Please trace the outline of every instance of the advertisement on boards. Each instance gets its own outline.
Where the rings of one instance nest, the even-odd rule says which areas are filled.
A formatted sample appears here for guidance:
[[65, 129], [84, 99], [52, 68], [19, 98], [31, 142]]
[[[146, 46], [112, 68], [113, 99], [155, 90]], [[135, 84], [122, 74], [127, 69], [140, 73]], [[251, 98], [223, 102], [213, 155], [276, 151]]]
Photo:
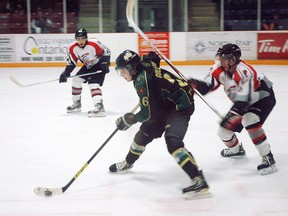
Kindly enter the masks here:
[[288, 59], [288, 33], [275, 32], [271, 33], [258, 33], [258, 59]]
[[60, 34], [35, 34], [31, 35], [26, 35], [18, 36], [16, 42], [15, 40], [17, 52], [17, 62], [65, 62], [66, 60], [69, 45], [75, 40], [72, 34], [68, 37]]
[[15, 45], [14, 40], [15, 42], [15, 36], [13, 35], [4, 35], [0, 34], [0, 62], [15, 62], [16, 58], [15, 51]]
[[[145, 32], [145, 34], [149, 39], [157, 48], [160, 51], [169, 59], [170, 58], [169, 51], [170, 53], [169, 44], [169, 32]], [[151, 47], [148, 42], [146, 42], [139, 34], [138, 39], [139, 51], [139, 55], [142, 55], [146, 54], [151, 51], [154, 51]]]
[[187, 54], [187, 60], [207, 60], [214, 59], [217, 49], [227, 43], [234, 43], [238, 45], [241, 49], [242, 53], [242, 60], [252, 60], [257, 59], [257, 49], [256, 51], [257, 43], [257, 34], [254, 32], [208, 32], [210, 33], [204, 32], [187, 32], [186, 42], [187, 46], [186, 50]]

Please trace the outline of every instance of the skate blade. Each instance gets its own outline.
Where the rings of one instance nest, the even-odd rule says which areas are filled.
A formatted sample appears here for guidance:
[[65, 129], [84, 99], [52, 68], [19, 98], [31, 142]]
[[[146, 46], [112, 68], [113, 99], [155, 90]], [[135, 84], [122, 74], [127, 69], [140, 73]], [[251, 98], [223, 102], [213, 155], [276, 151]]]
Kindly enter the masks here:
[[278, 171], [277, 167], [274, 165], [271, 166], [260, 170], [259, 169], [259, 173], [262, 175], [266, 175], [274, 173]]
[[101, 117], [105, 117], [106, 116], [105, 112], [100, 112], [102, 113], [96, 113], [98, 114], [92, 113], [88, 113], [88, 117], [90, 118]]
[[81, 109], [77, 109], [73, 110], [67, 110], [67, 113], [76, 113], [81, 112]]
[[128, 169], [124, 170], [115, 172], [108, 171], [109, 174], [116, 175], [121, 175], [126, 174], [130, 172], [130, 169]]
[[231, 158], [236, 159], [241, 159], [245, 157], [247, 155], [239, 155], [237, 156], [236, 154], [235, 156], [231, 156]]
[[129, 172], [130, 172], [130, 170], [134, 167], [132, 166], [127, 169], [114, 172], [111, 172], [109, 169], [108, 173], [113, 174], [121, 174], [119, 175], [124, 174], [125, 174]]
[[207, 189], [204, 189], [200, 191], [194, 191], [188, 192], [184, 194], [185, 198], [185, 200], [199, 199], [206, 198], [211, 198], [212, 196], [211, 192], [210, 194], [208, 187]]

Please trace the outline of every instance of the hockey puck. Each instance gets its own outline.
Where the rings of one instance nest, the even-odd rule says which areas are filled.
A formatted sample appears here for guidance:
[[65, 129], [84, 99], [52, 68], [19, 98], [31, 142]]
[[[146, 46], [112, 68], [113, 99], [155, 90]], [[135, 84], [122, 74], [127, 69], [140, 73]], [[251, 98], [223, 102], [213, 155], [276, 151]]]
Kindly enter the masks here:
[[44, 195], [48, 197], [48, 196], [52, 196], [52, 191], [51, 191], [47, 189], [47, 190], [44, 191]]

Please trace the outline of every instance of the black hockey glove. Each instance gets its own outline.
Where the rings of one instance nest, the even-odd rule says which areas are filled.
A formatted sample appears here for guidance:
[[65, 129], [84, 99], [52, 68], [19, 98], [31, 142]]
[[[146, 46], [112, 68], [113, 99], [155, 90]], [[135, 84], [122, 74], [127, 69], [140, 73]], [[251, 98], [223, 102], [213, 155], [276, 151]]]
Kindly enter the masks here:
[[116, 127], [120, 130], [123, 130], [124, 131], [128, 129], [132, 125], [136, 123], [137, 122], [134, 114], [132, 113], [126, 113], [125, 115], [117, 119], [115, 123], [116, 123]]
[[210, 90], [211, 90], [212, 86], [208, 86], [206, 83], [206, 82], [192, 78], [189, 78], [188, 81], [189, 85], [193, 88], [191, 89], [196, 89], [203, 95], [207, 94]]
[[161, 60], [157, 53], [153, 51], [150, 51], [148, 54], [144, 55], [143, 54], [142, 61], [144, 62], [151, 61], [155, 63], [158, 68], [160, 67], [160, 62]]
[[67, 77], [71, 76], [66, 73], [64, 72], [66, 71], [62, 72], [59, 78], [59, 83], [63, 83], [67, 82]]
[[110, 64], [109, 62], [101, 62], [101, 69], [103, 73], [109, 73], [110, 72], [109, 68]]

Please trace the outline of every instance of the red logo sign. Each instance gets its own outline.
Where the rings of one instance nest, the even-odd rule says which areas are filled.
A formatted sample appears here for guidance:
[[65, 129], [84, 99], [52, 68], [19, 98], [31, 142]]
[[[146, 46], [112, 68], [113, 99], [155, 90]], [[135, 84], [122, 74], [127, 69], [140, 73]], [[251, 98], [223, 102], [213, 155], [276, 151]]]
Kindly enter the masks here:
[[278, 33], [275, 32], [271, 33], [258, 33], [258, 59], [288, 59], [288, 33]]
[[[146, 35], [149, 39], [157, 48], [160, 52], [162, 52], [169, 60], [169, 32], [148, 32], [150, 33], [145, 32]], [[153, 49], [148, 42], [146, 42], [139, 34], [139, 54], [142, 55], [146, 54], [151, 51], [155, 51]]]

